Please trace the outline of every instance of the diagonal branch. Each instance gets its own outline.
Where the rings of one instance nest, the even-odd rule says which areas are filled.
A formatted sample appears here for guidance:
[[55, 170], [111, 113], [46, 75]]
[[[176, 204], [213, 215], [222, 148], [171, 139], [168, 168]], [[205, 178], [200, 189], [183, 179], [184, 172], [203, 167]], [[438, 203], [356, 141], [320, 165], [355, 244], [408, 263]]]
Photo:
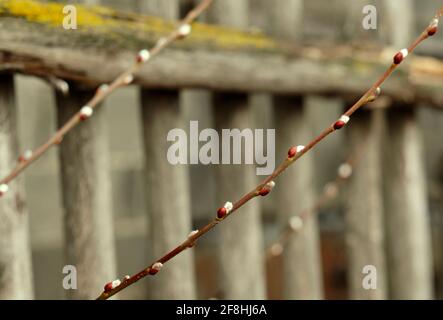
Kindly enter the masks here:
[[415, 48], [423, 41], [437, 32], [439, 19], [443, 14], [443, 7], [438, 10], [430, 24], [426, 28], [420, 35], [407, 49], [403, 49], [395, 55], [391, 64], [381, 77], [367, 90], [365, 94], [336, 121], [326, 128], [316, 137], [305, 146], [291, 147], [288, 152], [288, 156], [271, 175], [262, 181], [258, 186], [234, 203], [228, 202], [222, 207], [218, 209], [216, 218], [199, 230], [191, 232], [186, 240], [152, 264], [139, 272], [132, 276], [126, 276], [122, 281], [116, 280], [105, 285], [104, 290], [97, 299], [100, 300], [105, 300], [145, 277], [149, 275], [154, 275], [160, 271], [164, 264], [185, 250], [194, 246], [196, 241], [243, 206], [247, 202], [258, 196], [265, 196], [270, 193], [275, 184], [274, 180], [280, 176], [287, 168], [312, 149], [324, 139], [332, 133], [345, 127], [354, 113], [363, 106], [377, 98], [381, 92], [380, 87]]
[[285, 226], [280, 231], [276, 238], [266, 249], [266, 257], [269, 258], [281, 255], [290, 239], [298, 234], [305, 224], [305, 221], [312, 216], [318, 214], [318, 211], [328, 204], [329, 202], [338, 197], [340, 191], [347, 183], [352, 176], [355, 169], [361, 161], [365, 147], [361, 146], [353, 151], [343, 163], [338, 167], [335, 179], [325, 184], [323, 191], [317, 198], [311, 206], [302, 210], [301, 212], [289, 217]]
[[47, 141], [33, 151], [28, 151], [23, 155], [18, 158], [18, 162], [16, 166], [7, 176], [0, 180], [0, 197], [9, 190], [9, 183], [43, 155], [53, 146], [60, 144], [63, 140], [64, 136], [72, 130], [78, 125], [92, 116], [95, 108], [106, 98], [117, 89], [129, 85], [134, 79], [134, 74], [138, 72], [144, 64], [156, 56], [167, 47], [174, 42], [185, 38], [190, 34], [191, 30], [190, 24], [210, 6], [213, 0], [202, 0], [198, 6], [190, 12], [181, 22], [178, 28], [166, 37], [159, 39], [153, 48], [149, 51], [144, 49], [139, 52], [133, 64], [108, 85], [104, 84], [99, 87], [93, 97], [70, 119]]

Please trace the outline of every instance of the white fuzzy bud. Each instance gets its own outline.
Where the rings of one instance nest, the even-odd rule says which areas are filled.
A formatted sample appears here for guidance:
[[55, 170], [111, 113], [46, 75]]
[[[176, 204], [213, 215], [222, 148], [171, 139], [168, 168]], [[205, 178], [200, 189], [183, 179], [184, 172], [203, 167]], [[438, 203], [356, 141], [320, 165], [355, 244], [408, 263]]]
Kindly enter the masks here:
[[183, 24], [179, 27], [178, 32], [181, 37], [185, 37], [189, 35], [190, 34], [192, 29], [190, 25], [188, 24]]
[[352, 175], [353, 171], [353, 170], [352, 166], [348, 163], [343, 163], [338, 169], [338, 173], [339, 177], [343, 179], [347, 179]]
[[303, 220], [298, 216], [292, 216], [289, 220], [289, 224], [290, 228], [294, 231], [296, 231], [300, 230], [303, 226]]
[[435, 19], [432, 19], [429, 25], [429, 27], [438, 27], [439, 23], [439, 19], [437, 18], [433, 18]]
[[342, 115], [339, 120], [339, 121], [343, 121], [346, 125], [350, 120], [350, 117], [346, 115]]
[[141, 63], [143, 63], [147, 62], [150, 58], [150, 52], [146, 49], [144, 49], [140, 51], [137, 56], [137, 61]]
[[296, 152], [298, 153], [302, 152], [305, 148], [305, 146], [301, 145], [300, 145], [296, 147]]
[[157, 262], [153, 264], [151, 268], [154, 270], [159, 271], [160, 271], [163, 266], [163, 264], [159, 262]]
[[404, 59], [405, 58], [407, 57], [409, 53], [408, 49], [405, 48], [400, 51], [402, 54]]
[[109, 89], [109, 85], [105, 84], [103, 84], [99, 86], [97, 90], [100, 93], [104, 93]]
[[188, 238], [190, 238], [194, 236], [198, 233], [198, 230], [193, 230], [195, 231], [191, 231], [188, 236]]
[[123, 80], [124, 84], [128, 85], [128, 84], [132, 83], [133, 79], [134, 81], [134, 76], [132, 74], [128, 74]]
[[225, 203], [224, 207], [226, 210], [226, 212], [227, 214], [232, 211], [233, 207], [233, 206], [232, 202], [229, 202], [229, 201]]
[[129, 275], [125, 275], [123, 279], [126, 281], [130, 279], [130, 276]]
[[271, 181], [267, 183], [266, 186], [269, 190], [272, 190], [275, 186], [276, 185], [274, 181]]
[[9, 190], [9, 186], [6, 184], [0, 184], [0, 194], [4, 194], [8, 192]]
[[375, 91], [375, 94], [377, 97], [380, 96], [381, 92], [381, 88], [379, 87], [377, 87]]
[[24, 160], [28, 160], [32, 157], [33, 153], [33, 151], [31, 150], [26, 150], [23, 154], [23, 158]]
[[89, 106], [85, 106], [81, 108], [80, 113], [80, 114], [86, 118], [88, 118], [92, 116], [93, 112], [93, 108]]
[[112, 289], [114, 289], [119, 286], [120, 286], [121, 282], [121, 281], [117, 279], [117, 280], [112, 281], [111, 286]]

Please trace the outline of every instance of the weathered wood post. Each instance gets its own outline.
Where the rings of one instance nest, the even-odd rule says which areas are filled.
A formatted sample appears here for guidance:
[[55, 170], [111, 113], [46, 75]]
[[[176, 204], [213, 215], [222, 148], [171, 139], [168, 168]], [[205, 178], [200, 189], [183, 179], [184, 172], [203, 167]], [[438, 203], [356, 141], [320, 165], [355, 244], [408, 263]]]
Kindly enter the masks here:
[[[103, 284], [116, 278], [116, 264], [113, 221], [110, 167], [110, 158], [108, 146], [105, 108], [97, 108], [92, 117], [64, 137], [59, 149], [64, 212], [66, 264], [75, 266], [77, 270], [78, 283], [77, 290], [68, 290], [68, 296], [73, 299], [88, 299], [95, 298], [102, 288]], [[68, 97], [58, 92], [56, 96], [58, 113], [57, 117], [59, 126], [63, 125], [71, 117], [93, 96], [93, 91], [81, 91], [72, 86]]]
[[[145, 150], [147, 211], [149, 216], [149, 235], [150, 255], [154, 259], [159, 257], [185, 239], [191, 230], [190, 190], [188, 168], [182, 165], [174, 165], [169, 163], [167, 157], [167, 151], [172, 142], [167, 141], [168, 131], [177, 128], [183, 128], [183, 122], [182, 111], [179, 105], [179, 90], [147, 90], [143, 89], [141, 95]], [[173, 263], [169, 264], [154, 279], [150, 279], [148, 286], [149, 297], [153, 299], [192, 299], [196, 298], [194, 259], [194, 250], [188, 250], [175, 258]], [[147, 4], [146, 13], [161, 16], [167, 19], [178, 19], [178, 2], [173, 0], [163, 1], [148, 1], [140, 1]]]
[[[433, 299], [433, 282], [431, 242], [428, 200], [423, 149], [420, 130], [416, 113], [413, 106], [394, 104], [388, 112], [387, 119], [387, 126], [389, 134], [386, 140], [385, 163], [385, 189], [386, 233], [390, 298], [397, 299]], [[414, 10], [414, 4], [412, 0], [401, 1], [395, 0], [384, 3], [389, 25], [385, 30], [387, 41], [398, 49], [405, 47], [410, 41], [415, 29]]]
[[433, 285], [432, 262], [429, 211], [420, 128], [418, 126], [415, 112], [412, 108], [396, 106], [389, 111], [387, 124], [389, 132], [386, 148], [385, 167], [385, 189], [388, 261], [391, 299], [433, 299]]
[[[317, 218], [314, 214], [306, 220], [303, 229], [295, 236], [290, 239], [283, 254], [283, 277], [284, 299], [323, 299], [323, 284]], [[278, 181], [278, 188], [276, 188], [276, 209], [282, 222], [287, 224], [290, 216], [299, 214], [303, 210], [312, 206], [315, 197], [314, 184], [314, 173], [312, 152], [307, 154]], [[303, 96], [273, 96], [276, 132], [276, 149], [278, 155], [284, 156], [290, 146], [302, 144], [310, 140], [314, 134], [310, 129]], [[302, 37], [303, 9], [303, 0], [280, 0], [268, 2], [268, 11], [273, 13], [271, 31], [276, 36], [291, 41], [298, 42]]]
[[[352, 119], [346, 132], [347, 154], [353, 156], [355, 161], [355, 167], [351, 169], [353, 174], [346, 189], [344, 200], [345, 210], [345, 239], [347, 262], [348, 294], [350, 299], [387, 299], [387, 280], [386, 259], [384, 243], [384, 232], [381, 160], [382, 148], [382, 138], [384, 110], [373, 110], [361, 109]], [[376, 30], [366, 30], [361, 26], [364, 18], [363, 8], [370, 3], [362, 0], [352, 2], [348, 8], [346, 20], [345, 38], [349, 41], [364, 41], [377, 36]], [[347, 107], [356, 101], [346, 101]]]
[[[263, 243], [260, 203], [254, 200], [242, 207], [240, 211], [225, 222], [218, 231], [219, 285], [222, 297], [228, 299], [264, 299], [266, 295], [265, 289]], [[248, 94], [224, 92], [214, 95], [215, 123], [220, 134], [222, 129], [236, 129], [254, 128], [252, 109], [248, 103]], [[216, 170], [216, 199], [220, 206], [227, 201], [236, 201], [239, 195], [250, 191], [256, 184], [255, 168], [250, 165], [235, 165], [219, 164]], [[249, 10], [248, 1], [244, 0], [226, 0], [214, 2], [208, 13], [210, 22], [233, 27], [243, 28], [248, 25], [248, 14]], [[242, 157], [244, 162], [245, 156], [244, 151]]]
[[349, 299], [387, 299], [387, 281], [384, 239], [384, 230], [381, 161], [382, 148], [381, 146], [383, 110], [360, 110], [353, 118], [347, 130], [348, 152], [353, 154], [355, 161], [355, 167], [351, 168], [353, 175], [346, 189], [345, 203], [346, 207], [345, 216], [346, 227], [347, 271], [349, 295]]
[[[0, 197], [0, 300], [7, 299], [32, 299], [34, 296], [32, 271], [31, 262], [31, 250], [29, 240], [28, 215], [25, 200], [23, 181], [23, 177], [19, 177], [9, 184], [9, 191], [4, 194]], [[18, 152], [17, 113], [15, 104], [13, 75], [0, 74], [0, 174], [2, 177], [9, 173], [16, 164]]]

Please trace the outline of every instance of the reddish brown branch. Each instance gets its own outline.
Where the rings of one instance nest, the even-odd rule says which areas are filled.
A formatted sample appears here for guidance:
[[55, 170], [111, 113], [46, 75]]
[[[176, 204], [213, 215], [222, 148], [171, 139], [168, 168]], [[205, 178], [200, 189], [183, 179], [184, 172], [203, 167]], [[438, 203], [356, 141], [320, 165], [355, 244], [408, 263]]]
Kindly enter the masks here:
[[197, 240], [235, 212], [247, 202], [263, 193], [262, 190], [267, 188], [271, 189], [270, 184], [274, 185], [273, 181], [277, 178], [291, 165], [308, 152], [329, 135], [345, 126], [355, 112], [364, 105], [374, 100], [380, 93], [380, 87], [407, 56], [423, 41], [436, 33], [439, 19], [443, 12], [443, 6], [437, 13], [431, 23], [413, 43], [408, 49], [404, 49], [395, 55], [392, 63], [385, 72], [368, 90], [360, 99], [343, 114], [340, 118], [325, 129], [316, 137], [305, 146], [293, 147], [288, 151], [288, 156], [270, 176], [265, 179], [256, 187], [233, 204], [229, 201], [217, 211], [217, 217], [201, 229], [194, 232], [182, 243], [174, 249], [143, 270], [131, 277], [125, 278], [122, 282], [118, 281], [116, 286], [105, 285], [105, 289], [97, 299], [101, 300], [105, 300], [131, 285], [147, 275], [155, 275], [161, 266], [185, 250], [194, 246]]
[[354, 150], [345, 162], [340, 165], [337, 171], [337, 174], [334, 180], [329, 182], [325, 185], [322, 193], [317, 198], [311, 206], [303, 210], [299, 213], [290, 217], [289, 218], [286, 225], [282, 229], [276, 238], [277, 239], [267, 246], [266, 253], [267, 258], [278, 256], [282, 254], [286, 245], [292, 237], [296, 236], [303, 227], [307, 219], [318, 213], [318, 211], [329, 203], [329, 202], [338, 197], [339, 193], [344, 186], [350, 179], [355, 169], [360, 162], [364, 153], [364, 146], [361, 146]]

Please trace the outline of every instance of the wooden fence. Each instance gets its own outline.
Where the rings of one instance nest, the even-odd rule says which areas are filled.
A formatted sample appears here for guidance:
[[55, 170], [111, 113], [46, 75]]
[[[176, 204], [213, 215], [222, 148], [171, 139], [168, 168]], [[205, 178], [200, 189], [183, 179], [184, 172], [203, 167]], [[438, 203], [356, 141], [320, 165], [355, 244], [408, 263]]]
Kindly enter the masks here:
[[[277, 155], [284, 155], [289, 145], [309, 140], [315, 133], [309, 125], [306, 100], [318, 96], [340, 98], [345, 103], [365, 90], [385, 69], [391, 58], [386, 59], [381, 48], [345, 45], [317, 46], [303, 44], [303, 0], [216, 0], [208, 13], [194, 26], [192, 35], [185, 41], [174, 44], [136, 75], [135, 84], [140, 87], [140, 117], [143, 129], [146, 180], [145, 196], [149, 225], [147, 238], [151, 261], [165, 253], [187, 237], [192, 228], [192, 210], [190, 180], [187, 166], [171, 166], [164, 158], [168, 147], [166, 136], [170, 129], [182, 126], [184, 119], [180, 96], [186, 91], [193, 107], [208, 107], [215, 128], [256, 128], [254, 97], [258, 93], [267, 95], [266, 108], [271, 111], [277, 131]], [[346, 134], [346, 147], [349, 153], [365, 145], [364, 157], [355, 172], [344, 197], [348, 295], [352, 299], [385, 299], [389, 298], [426, 299], [434, 297], [428, 198], [420, 128], [417, 123], [417, 110], [425, 104], [438, 109], [443, 108], [442, 82], [443, 62], [435, 58], [414, 55], [409, 58], [407, 67], [400, 70], [383, 86], [383, 99], [359, 112]], [[140, 14], [119, 12], [104, 8], [78, 6], [80, 15], [87, 11], [89, 20], [79, 19], [79, 30], [67, 31], [59, 26], [64, 15], [42, 0], [32, 0], [38, 10], [30, 11], [25, 7], [11, 5], [12, 1], [2, 0], [0, 6], [0, 170], [2, 177], [12, 169], [19, 153], [14, 98], [13, 73], [20, 73], [46, 79], [61, 78], [70, 84], [68, 97], [59, 92], [56, 96], [58, 127], [66, 122], [93, 94], [99, 84], [108, 83], [129, 66], [135, 52], [150, 45], [170, 32], [183, 10], [177, 0], [139, 0]], [[105, 283], [117, 277], [115, 237], [112, 215], [112, 191], [105, 107], [101, 107], [91, 120], [79, 126], [64, 138], [59, 147], [59, 159], [64, 215], [66, 264], [75, 265], [78, 271], [78, 290], [68, 290], [69, 298], [97, 298]], [[218, 297], [231, 299], [267, 299], [262, 201], [252, 201], [216, 231], [216, 264]], [[0, 299], [34, 298], [27, 217], [33, 208], [27, 208], [22, 175], [10, 185], [10, 191], [0, 201]], [[314, 214], [306, 222], [300, 234], [289, 241], [282, 257], [283, 297], [289, 299], [321, 299], [325, 297], [318, 221]], [[313, 205], [316, 197], [314, 155], [310, 154], [281, 177], [274, 194], [276, 219], [284, 224], [291, 215]], [[198, 299], [194, 251], [188, 250], [171, 262], [155, 278], [146, 280], [150, 299]], [[215, 206], [246, 192], [258, 183], [252, 166], [216, 166]], [[377, 267], [377, 290], [367, 290], [362, 286], [363, 270], [367, 264]], [[404, 30], [392, 30], [391, 44], [406, 47]], [[383, 8], [386, 12], [399, 11], [398, 0]], [[260, 26], [264, 33], [248, 29], [252, 25]], [[182, 1], [186, 8], [193, 1]], [[153, 15], [166, 20], [142, 15]]]

